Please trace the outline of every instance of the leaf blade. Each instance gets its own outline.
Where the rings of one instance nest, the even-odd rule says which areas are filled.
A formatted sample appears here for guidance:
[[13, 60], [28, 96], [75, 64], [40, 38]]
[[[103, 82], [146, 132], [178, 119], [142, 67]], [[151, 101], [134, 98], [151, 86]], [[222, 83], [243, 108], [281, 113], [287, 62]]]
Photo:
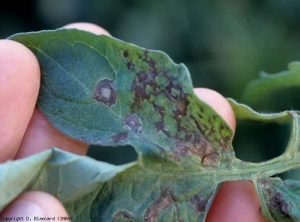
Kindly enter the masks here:
[[183, 64], [177, 65], [164, 53], [145, 49], [105, 36], [98, 36], [84, 31], [59, 29], [60, 30], [15, 35], [9, 38], [23, 44], [31, 49], [37, 57], [41, 65], [42, 73], [42, 85], [38, 102], [38, 106], [55, 127], [71, 137], [85, 141], [90, 144], [111, 145], [129, 144], [134, 146], [141, 155], [150, 155], [160, 156], [176, 165], [178, 161], [186, 167], [193, 168], [196, 163], [201, 169], [218, 167], [219, 163], [234, 158], [231, 142], [233, 132], [224, 120], [211, 108], [194, 95], [192, 84], [188, 70]]

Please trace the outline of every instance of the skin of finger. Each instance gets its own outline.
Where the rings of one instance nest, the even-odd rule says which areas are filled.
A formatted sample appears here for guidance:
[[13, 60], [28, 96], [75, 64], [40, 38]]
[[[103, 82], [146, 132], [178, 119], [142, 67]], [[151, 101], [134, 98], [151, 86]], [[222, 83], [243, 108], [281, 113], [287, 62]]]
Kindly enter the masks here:
[[[81, 155], [85, 155], [88, 148], [88, 144], [74, 139], [67, 136], [62, 133], [52, 126], [50, 122], [36, 109], [31, 119], [27, 129], [23, 140], [19, 150], [16, 155], [15, 159], [20, 159], [53, 147], [57, 147], [66, 151]], [[65, 28], [74, 28], [78, 29], [92, 32], [98, 34], [110, 35], [106, 30], [96, 25], [89, 23], [73, 23], [62, 27]]]
[[37, 97], [40, 84], [39, 66], [37, 60], [31, 51], [19, 43], [9, 40], [0, 40], [0, 97], [1, 95], [0, 104], [0, 133], [1, 137], [0, 142], [0, 162], [3, 162], [9, 159], [13, 159], [19, 147], [24, 134], [33, 112]]
[[227, 222], [241, 222], [239, 221], [248, 222], [267, 222], [267, 220], [261, 216], [261, 210], [258, 196], [253, 185], [251, 181], [230, 181], [224, 183], [219, 190], [217, 195], [209, 212], [206, 221], [209, 222], [214, 222], [218, 221]]
[[[264, 222], [268, 221], [261, 216], [259, 199], [252, 183], [248, 181], [231, 181], [223, 183], [215, 198], [206, 220], [208, 222], [219, 222], [217, 221], [228, 222], [240, 221], [247, 222]], [[212, 107], [228, 124], [235, 132], [236, 126], [236, 122], [235, 118], [234, 113], [230, 105], [224, 97], [215, 91], [208, 89], [202, 88], [194, 89], [195, 94], [203, 101]]]
[[55, 147], [70, 152], [80, 155], [85, 155], [89, 145], [81, 141], [76, 140], [64, 134], [55, 128], [45, 117], [40, 111], [36, 108], [32, 117], [29, 124], [24, 137], [22, 143], [18, 152], [16, 155], [15, 159], [19, 159], [41, 152], [41, 151]]
[[[28, 215], [32, 220], [34, 216], [46, 217], [55, 217], [55, 221], [59, 221], [57, 217], [69, 217], [67, 212], [63, 206], [59, 201], [59, 200], [49, 194], [38, 191], [29, 191], [21, 195], [8, 206], [4, 211], [0, 213], [0, 217], [5, 218], [5, 217], [9, 218], [14, 217], [21, 217], [26, 218]], [[30, 204], [33, 204], [34, 208], [33, 208]], [[37, 209], [34, 207], [39, 207]]]
[[89, 23], [79, 22], [80, 23], [75, 23], [69, 24], [65, 26], [62, 27], [65, 28], [73, 28], [82, 30], [91, 32], [98, 35], [106, 35], [111, 36], [111, 34], [106, 30], [105, 29], [94, 24]]

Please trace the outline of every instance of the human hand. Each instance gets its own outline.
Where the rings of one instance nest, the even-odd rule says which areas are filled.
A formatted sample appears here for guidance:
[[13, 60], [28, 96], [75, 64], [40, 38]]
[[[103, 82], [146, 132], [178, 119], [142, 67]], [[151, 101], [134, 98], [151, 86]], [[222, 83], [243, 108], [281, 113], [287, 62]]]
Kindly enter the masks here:
[[[72, 139], [61, 133], [50, 124], [46, 119], [35, 107], [37, 97], [40, 83], [40, 72], [37, 60], [30, 50], [18, 43], [8, 40], [0, 40], [0, 98], [0, 122], [1, 126], [0, 131], [1, 138], [0, 143], [0, 161], [3, 162], [10, 159], [19, 159], [42, 151], [55, 146], [80, 155], [85, 155], [87, 151], [88, 145], [82, 142]], [[235, 182], [225, 182], [220, 189], [215, 199], [207, 218], [207, 221], [220, 221], [224, 222], [229, 221], [250, 221], [267, 221], [260, 216], [260, 204], [255, 189], [251, 182], [247, 181], [237, 181]], [[35, 191], [31, 191], [21, 195], [0, 214], [0, 217], [7, 217], [18, 216], [22, 217], [31, 216], [47, 217], [60, 216], [67, 216], [67, 212], [59, 201], [54, 197], [46, 193]], [[198, 97], [207, 103], [218, 112], [234, 131], [235, 129], [235, 119], [233, 111], [227, 101], [221, 95], [214, 91], [202, 88], [194, 90]], [[77, 23], [65, 26], [69, 28], [77, 28], [93, 32], [97, 34], [104, 34], [109, 35], [109, 33], [96, 25], [84, 23]]]

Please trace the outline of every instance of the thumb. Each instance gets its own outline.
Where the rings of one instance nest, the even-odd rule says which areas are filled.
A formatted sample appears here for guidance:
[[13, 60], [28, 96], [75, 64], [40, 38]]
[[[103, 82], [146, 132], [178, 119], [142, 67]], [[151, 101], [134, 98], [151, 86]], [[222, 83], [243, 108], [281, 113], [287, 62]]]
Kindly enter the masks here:
[[[62, 217], [69, 217], [67, 212], [59, 201], [54, 197], [49, 194], [38, 191], [31, 191], [25, 193], [21, 195], [15, 200], [7, 207], [6, 207], [4, 211], [0, 213], [0, 218], [4, 218], [10, 221], [45, 221], [49, 220], [54, 221], [60, 221]], [[46, 219], [50, 217], [52, 219]]]

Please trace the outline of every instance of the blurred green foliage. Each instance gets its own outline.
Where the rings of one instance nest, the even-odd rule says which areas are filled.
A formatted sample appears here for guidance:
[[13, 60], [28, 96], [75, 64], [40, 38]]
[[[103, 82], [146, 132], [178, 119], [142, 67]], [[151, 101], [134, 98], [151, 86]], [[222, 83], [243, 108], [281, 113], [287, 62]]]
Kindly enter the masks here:
[[[177, 63], [184, 63], [190, 70], [195, 87], [206, 87], [216, 90], [226, 97], [231, 97], [240, 102], [243, 90], [248, 82], [256, 78], [261, 70], [271, 73], [286, 70], [288, 62], [300, 59], [300, 0], [276, 0], [270, 1], [248, 0], [228, 0], [224, 1], [208, 0], [197, 0], [179, 1], [166, 0], [154, 1], [146, 0], [142, 1], [134, 0], [66, 0], [62, 1], [54, 0], [34, 0], [26, 2], [26, 6], [19, 7], [16, 1], [3, 1], [0, 11], [1, 24], [0, 35], [3, 39], [15, 33], [57, 28], [69, 23], [81, 21], [95, 23], [109, 30], [114, 37], [151, 49], [158, 49], [164, 51]], [[234, 143], [234, 147], [239, 158], [249, 161], [257, 162], [277, 156], [282, 153], [287, 141], [289, 133], [289, 126], [280, 126], [272, 124], [265, 125], [249, 123], [238, 125]], [[300, 109], [300, 103], [298, 97], [300, 89], [292, 89], [275, 94], [262, 104], [256, 104], [253, 108], [259, 111], [272, 112], [293, 109]], [[127, 162], [137, 157], [133, 149], [121, 147], [112, 149], [98, 148], [90, 150], [90, 154], [104, 160], [118, 164]]]

